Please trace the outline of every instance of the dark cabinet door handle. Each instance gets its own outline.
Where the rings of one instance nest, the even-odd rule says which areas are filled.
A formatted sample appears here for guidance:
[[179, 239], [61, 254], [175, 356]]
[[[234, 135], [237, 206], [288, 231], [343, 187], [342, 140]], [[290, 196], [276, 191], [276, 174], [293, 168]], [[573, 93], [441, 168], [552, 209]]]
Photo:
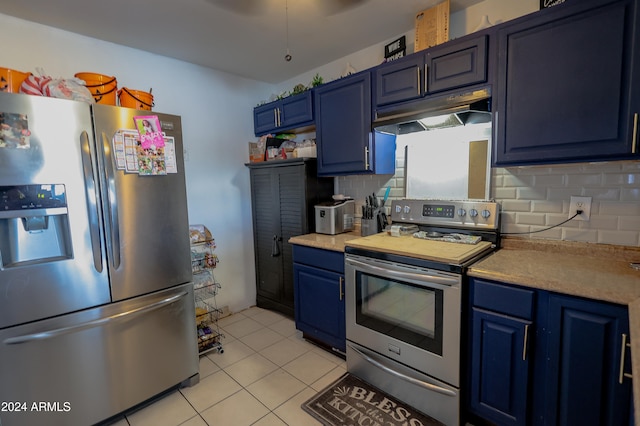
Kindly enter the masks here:
[[281, 239], [283, 238], [276, 236], [278, 235], [274, 235], [273, 238], [272, 251], [271, 255], [272, 257], [276, 257], [280, 255], [280, 250], [278, 242], [283, 240]]

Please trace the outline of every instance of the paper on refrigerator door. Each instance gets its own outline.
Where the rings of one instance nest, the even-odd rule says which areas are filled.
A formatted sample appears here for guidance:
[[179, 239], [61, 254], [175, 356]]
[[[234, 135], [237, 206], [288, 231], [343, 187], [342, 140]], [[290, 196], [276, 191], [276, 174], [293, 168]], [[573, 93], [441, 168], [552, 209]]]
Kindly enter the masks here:
[[175, 138], [163, 135], [163, 146], [144, 149], [140, 141], [140, 136], [138, 131], [134, 129], [120, 129], [114, 135], [112, 141], [114, 153], [114, 157], [117, 169], [123, 170], [127, 173], [134, 173], [145, 176], [162, 175], [170, 173], [177, 173], [177, 165], [175, 147]]

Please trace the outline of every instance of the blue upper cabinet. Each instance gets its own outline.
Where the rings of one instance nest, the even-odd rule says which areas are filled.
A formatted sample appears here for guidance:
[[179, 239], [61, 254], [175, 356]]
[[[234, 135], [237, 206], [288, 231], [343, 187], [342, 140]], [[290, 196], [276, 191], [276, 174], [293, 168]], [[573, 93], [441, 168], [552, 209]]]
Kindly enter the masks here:
[[394, 61], [380, 66], [375, 69], [375, 90], [374, 99], [376, 107], [416, 99], [434, 93], [480, 83], [486, 83], [488, 75], [488, 35], [484, 34], [453, 41], [419, 52], [404, 59]]
[[304, 92], [254, 108], [254, 132], [257, 137], [265, 134], [282, 132], [313, 125], [314, 118], [313, 103], [313, 91], [309, 90]]
[[494, 93], [494, 124], [497, 129], [493, 152], [495, 165], [509, 165], [587, 161], [604, 161], [614, 159], [638, 158], [638, 114], [640, 110], [640, 61], [638, 7], [637, 0], [589, 0], [562, 4], [502, 25], [497, 33], [498, 41], [497, 89]]
[[354, 174], [393, 174], [395, 170], [395, 135], [372, 132], [371, 81], [371, 72], [365, 71], [315, 88], [316, 136], [318, 147], [318, 176], [330, 176]]

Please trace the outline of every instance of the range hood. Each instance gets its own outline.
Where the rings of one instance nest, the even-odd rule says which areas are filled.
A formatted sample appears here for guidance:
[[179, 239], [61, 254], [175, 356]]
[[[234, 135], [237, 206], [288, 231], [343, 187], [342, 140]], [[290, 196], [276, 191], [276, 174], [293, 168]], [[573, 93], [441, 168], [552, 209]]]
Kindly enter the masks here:
[[398, 135], [447, 127], [490, 122], [491, 118], [491, 95], [489, 87], [447, 95], [432, 96], [394, 106], [383, 107], [376, 110], [373, 126], [377, 131]]

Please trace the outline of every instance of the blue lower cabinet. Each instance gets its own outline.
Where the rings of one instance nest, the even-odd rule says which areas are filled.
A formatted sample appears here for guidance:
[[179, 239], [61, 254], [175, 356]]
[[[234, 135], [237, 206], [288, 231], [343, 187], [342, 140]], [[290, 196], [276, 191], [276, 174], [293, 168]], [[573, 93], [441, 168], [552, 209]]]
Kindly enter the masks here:
[[629, 423], [630, 410], [631, 380], [623, 373], [631, 373], [630, 350], [623, 342], [628, 342], [629, 330], [628, 309], [623, 306], [559, 295], [550, 295], [548, 307], [549, 331], [545, 337], [548, 341], [548, 359], [544, 392], [546, 405], [544, 411], [545, 417], [552, 421], [545, 424], [593, 426], [606, 425], [625, 425]]
[[526, 341], [531, 322], [473, 308], [473, 319], [471, 365], [471, 408], [477, 415], [501, 425], [526, 425], [529, 382], [529, 358], [526, 353]]
[[293, 249], [294, 293], [294, 304], [296, 328], [302, 332], [304, 336], [344, 354], [346, 350], [345, 325], [344, 278], [344, 253], [295, 245]]
[[628, 309], [624, 306], [479, 279], [471, 278], [470, 285], [469, 359], [468, 408], [469, 414], [499, 425], [591, 426], [632, 424], [633, 408], [630, 402], [632, 392]]

